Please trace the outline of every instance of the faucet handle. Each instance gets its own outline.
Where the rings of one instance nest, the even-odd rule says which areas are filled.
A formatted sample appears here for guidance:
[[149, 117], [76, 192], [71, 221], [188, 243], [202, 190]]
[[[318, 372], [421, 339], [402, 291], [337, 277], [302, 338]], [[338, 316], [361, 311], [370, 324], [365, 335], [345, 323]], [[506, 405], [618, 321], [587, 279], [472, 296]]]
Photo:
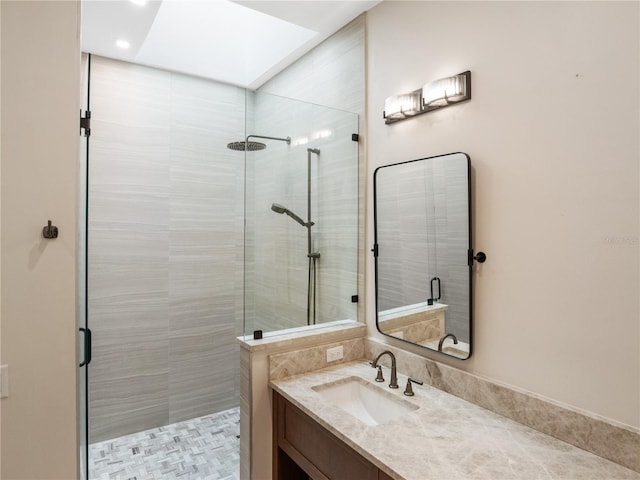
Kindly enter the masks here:
[[403, 392], [405, 396], [414, 396], [414, 394], [411, 383], [415, 383], [419, 385], [423, 385], [423, 382], [409, 377], [407, 380], [407, 383], [404, 392]]
[[381, 365], [377, 366], [377, 375], [375, 379], [376, 382], [384, 382], [385, 380], [383, 376], [382, 369]]
[[377, 368], [377, 375], [375, 379], [376, 382], [383, 382], [385, 381], [383, 376], [382, 369], [381, 365], [377, 365], [377, 361], [370, 361], [369, 364], [372, 368]]

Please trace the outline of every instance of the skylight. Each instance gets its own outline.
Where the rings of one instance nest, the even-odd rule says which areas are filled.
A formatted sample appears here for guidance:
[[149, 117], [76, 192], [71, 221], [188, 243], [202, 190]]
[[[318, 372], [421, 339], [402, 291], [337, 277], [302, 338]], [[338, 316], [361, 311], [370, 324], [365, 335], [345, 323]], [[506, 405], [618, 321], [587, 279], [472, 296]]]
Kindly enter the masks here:
[[247, 86], [281, 60], [313, 37], [317, 33], [308, 29], [228, 1], [199, 2], [193, 1], [186, 2], [164, 1], [146, 38], [136, 57], [136, 62], [148, 65], [172, 65], [173, 70], [195, 74], [233, 84]]
[[[82, 51], [93, 54], [202, 77], [253, 89], [258, 87], [368, 8], [376, 4], [381, 0], [272, 0], [266, 1], [238, 0], [82, 0]], [[123, 49], [124, 41], [130, 46]]]

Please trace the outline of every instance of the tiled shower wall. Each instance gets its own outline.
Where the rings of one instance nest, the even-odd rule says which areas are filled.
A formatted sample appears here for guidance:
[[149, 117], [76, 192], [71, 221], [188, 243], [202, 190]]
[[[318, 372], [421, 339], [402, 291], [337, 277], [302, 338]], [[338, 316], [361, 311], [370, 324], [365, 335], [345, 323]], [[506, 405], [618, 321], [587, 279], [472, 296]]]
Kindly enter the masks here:
[[363, 14], [344, 27], [280, 73], [260, 87], [258, 91], [342, 110], [357, 113], [362, 130], [365, 108], [365, 18]]
[[[252, 215], [251, 208], [269, 208], [272, 202], [282, 203], [306, 219], [306, 147], [321, 148], [320, 157], [312, 156], [312, 166], [314, 201], [311, 214], [318, 225], [314, 230], [314, 245], [321, 255], [318, 265], [318, 279], [319, 321], [364, 318], [364, 303], [351, 304], [351, 296], [355, 294], [364, 297], [363, 265], [364, 249], [358, 250], [358, 237], [364, 231], [364, 142], [351, 142], [351, 133], [362, 133], [365, 108], [365, 18], [363, 14], [323, 42], [261, 87], [255, 101], [255, 123], [250, 127], [257, 131], [267, 130], [278, 136], [292, 136], [292, 148], [284, 149], [281, 145], [271, 144], [267, 149], [247, 156], [248, 182], [256, 175], [256, 197], [247, 199], [247, 218]], [[256, 275], [256, 284], [247, 283], [247, 328], [254, 324], [258, 329], [265, 317], [251, 313], [277, 308], [275, 318], [281, 328], [300, 326], [300, 319], [306, 319], [306, 240], [304, 229], [290, 219], [266, 213], [261, 219], [256, 217], [255, 238], [247, 231], [247, 256], [269, 244], [267, 237], [278, 237], [276, 249], [265, 252], [270, 258], [295, 266], [287, 272], [296, 276], [277, 277], [286, 280], [291, 287], [286, 305], [282, 297], [274, 297], [275, 292], [286, 288], [282, 281], [274, 283], [270, 271], [257, 256], [255, 262], [247, 261], [247, 267], [263, 268], [264, 276]], [[307, 102], [284, 112], [277, 97], [259, 96], [262, 92]], [[282, 171], [279, 162], [290, 171], [285, 178], [274, 173]], [[250, 168], [255, 157], [255, 172]], [[286, 315], [281, 315], [282, 307], [286, 307]], [[309, 143], [299, 142], [306, 137]]]
[[90, 443], [238, 406], [238, 353], [234, 338], [242, 331], [242, 306], [243, 221], [243, 158], [225, 147], [228, 142], [244, 139], [245, 89], [93, 56], [91, 68], [92, 131], [89, 164], [89, 325], [93, 332], [93, 358], [89, 372], [89, 405]]
[[274, 96], [257, 93], [253, 97], [255, 112], [253, 127], [257, 134], [291, 138], [291, 144], [268, 140], [266, 149], [247, 155], [247, 256], [246, 297], [247, 325], [270, 331], [307, 325], [307, 290], [308, 282], [307, 229], [285, 215], [280, 215], [270, 210], [273, 203], [282, 204], [307, 221], [307, 180], [308, 148], [320, 149], [320, 154], [311, 154], [311, 210], [313, 251], [321, 254], [316, 263], [316, 323], [356, 318], [356, 307], [350, 296], [357, 294], [357, 269], [358, 147], [350, 137], [357, 132], [357, 114]]

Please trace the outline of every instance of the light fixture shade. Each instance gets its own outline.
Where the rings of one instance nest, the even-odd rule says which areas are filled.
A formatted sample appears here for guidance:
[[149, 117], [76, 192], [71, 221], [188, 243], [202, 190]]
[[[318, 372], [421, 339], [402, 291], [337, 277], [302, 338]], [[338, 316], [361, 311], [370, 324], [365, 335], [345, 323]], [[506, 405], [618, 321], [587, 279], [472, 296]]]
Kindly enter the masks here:
[[413, 92], [405, 94], [390, 96], [385, 101], [383, 116], [385, 119], [386, 123], [389, 123], [403, 119], [420, 113], [422, 108], [421, 103], [421, 98], [420, 89]]
[[471, 99], [471, 72], [467, 71], [454, 76], [441, 79], [425, 84], [423, 88], [409, 93], [391, 96], [386, 99], [383, 114], [386, 125], [393, 123], [440, 108]]
[[422, 89], [422, 105], [426, 111], [471, 99], [470, 80], [470, 70], [457, 75], [437, 80], [424, 85]]

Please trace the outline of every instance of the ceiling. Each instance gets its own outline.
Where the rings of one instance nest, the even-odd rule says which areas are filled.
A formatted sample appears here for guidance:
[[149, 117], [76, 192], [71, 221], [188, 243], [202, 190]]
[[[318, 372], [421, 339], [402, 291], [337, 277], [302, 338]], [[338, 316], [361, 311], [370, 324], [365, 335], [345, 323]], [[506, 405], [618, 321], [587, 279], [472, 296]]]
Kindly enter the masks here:
[[82, 0], [82, 48], [84, 52], [207, 78], [252, 89], [257, 88], [363, 12], [378, 4], [381, 0], [354, 0], [336, 1], [296, 0], [286, 1], [170, 0]]

